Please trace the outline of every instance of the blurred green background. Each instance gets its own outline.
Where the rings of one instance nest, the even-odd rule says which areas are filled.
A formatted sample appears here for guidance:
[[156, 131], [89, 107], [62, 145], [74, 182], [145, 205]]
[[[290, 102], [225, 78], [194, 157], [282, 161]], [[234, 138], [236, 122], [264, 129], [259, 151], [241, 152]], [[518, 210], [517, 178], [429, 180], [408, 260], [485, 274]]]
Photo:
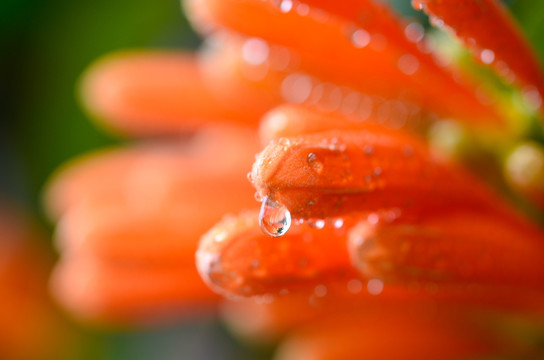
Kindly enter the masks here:
[[[111, 51], [138, 48], [195, 48], [199, 42], [198, 38], [190, 29], [177, 0], [97, 0], [93, 1], [43, 0], [1, 0], [0, 5], [0, 44], [2, 52], [0, 59], [1, 100], [0, 135], [0, 195], [21, 204], [33, 214], [47, 231], [51, 231], [51, 225], [44, 219], [40, 202], [40, 194], [45, 181], [55, 168], [74, 156], [105, 145], [127, 140], [114, 139], [92, 125], [78, 105], [76, 91], [78, 78], [85, 68], [97, 58]], [[127, 331], [117, 332], [89, 328], [69, 321], [76, 339], [76, 351], [65, 355], [71, 359], [245, 359], [266, 357], [262, 349], [251, 349], [236, 342], [223, 327], [211, 320], [141, 332]], [[507, 1], [542, 58], [544, 54], [544, 3], [532, 0]], [[409, 0], [396, 0], [396, 6], [412, 16], [417, 16], [410, 7]]]

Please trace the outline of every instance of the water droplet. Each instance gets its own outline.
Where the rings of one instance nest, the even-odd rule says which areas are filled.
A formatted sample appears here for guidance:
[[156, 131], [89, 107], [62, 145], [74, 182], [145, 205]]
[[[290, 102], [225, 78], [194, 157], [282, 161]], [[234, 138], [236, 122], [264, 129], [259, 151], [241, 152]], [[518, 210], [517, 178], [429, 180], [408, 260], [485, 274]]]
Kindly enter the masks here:
[[250, 38], [245, 41], [242, 47], [242, 56], [244, 60], [248, 63], [252, 65], [259, 65], [264, 63], [268, 59], [269, 53], [269, 47], [266, 41], [258, 38]]
[[481, 61], [485, 64], [491, 64], [495, 59], [495, 54], [492, 50], [488, 49], [485, 49], [481, 51], [480, 56]]
[[322, 172], [323, 170], [323, 164], [317, 159], [317, 155], [314, 153], [309, 153], [307, 157], [308, 162], [314, 171], [316, 171], [318, 174]]
[[373, 171], [373, 176], [376, 177], [380, 176], [382, 173], [382, 169], [380, 167], [376, 167]]
[[425, 10], [425, 3], [421, 0], [412, 0], [412, 7], [417, 10]]
[[333, 224], [334, 228], [338, 229], [342, 228], [344, 224], [344, 220], [341, 218], [337, 218], [339, 219], [334, 220]]
[[293, 5], [292, 1], [290, 0], [282, 0], [280, 4], [280, 9], [283, 13], [287, 13], [292, 9]]
[[375, 213], [372, 213], [368, 215], [367, 218], [368, 223], [374, 225], [378, 223], [379, 221], [379, 215]]
[[360, 97], [359, 93], [355, 91], [348, 93], [344, 98], [343, 98], [341, 106], [341, 112], [347, 115], [354, 113], [358, 106], [359, 105]]
[[351, 36], [351, 41], [354, 47], [359, 48], [363, 48], [367, 46], [370, 42], [371, 41], [371, 37], [369, 33], [365, 30], [363, 29], [359, 29], [355, 31], [354, 31]]
[[442, 19], [432, 15], [430, 17], [429, 15], [429, 20], [432, 25], [436, 27], [440, 28], [444, 27], [444, 22]]
[[302, 103], [308, 99], [312, 91], [313, 86], [313, 82], [311, 77], [306, 75], [296, 73], [288, 76], [283, 80], [281, 87], [281, 92], [283, 97], [286, 101], [291, 103], [298, 104]]
[[278, 237], [284, 235], [288, 231], [291, 224], [291, 215], [287, 208], [278, 204], [267, 196], [263, 200], [259, 216], [259, 224], [263, 232], [268, 235], [274, 237]]
[[528, 86], [523, 89], [523, 96], [525, 101], [531, 110], [535, 110], [539, 109], [542, 104], [542, 99], [537, 89], [533, 86]]
[[322, 219], [309, 219], [308, 218], [307, 223], [310, 227], [317, 229], [321, 229], [324, 228], [325, 224], [325, 221]]
[[405, 74], [407, 75], [411, 75], [415, 73], [419, 68], [419, 62], [417, 58], [413, 55], [409, 54], [403, 54], [399, 59], [397, 64], [400, 71]]
[[318, 297], [324, 297], [327, 293], [327, 288], [325, 285], [321, 284], [319, 285], [317, 285], [314, 289], [314, 294]]
[[254, 195], [255, 200], [259, 202], [260, 202], [264, 199], [263, 198], [260, 194], [259, 192], [255, 192]]
[[384, 285], [382, 280], [377, 279], [372, 279], [368, 281], [367, 286], [367, 291], [372, 295], [379, 295], [383, 290]]
[[347, 286], [349, 292], [353, 294], [359, 293], [362, 290], [363, 286], [362, 282], [358, 279], [352, 279], [348, 281]]
[[416, 43], [422, 40], [424, 36], [424, 29], [422, 25], [416, 22], [412, 22], [405, 27], [405, 29], [404, 33], [406, 38], [410, 41], [414, 43]]
[[309, 14], [310, 10], [310, 9], [309, 5], [301, 3], [297, 5], [296, 11], [297, 13], [302, 16], [306, 16]]

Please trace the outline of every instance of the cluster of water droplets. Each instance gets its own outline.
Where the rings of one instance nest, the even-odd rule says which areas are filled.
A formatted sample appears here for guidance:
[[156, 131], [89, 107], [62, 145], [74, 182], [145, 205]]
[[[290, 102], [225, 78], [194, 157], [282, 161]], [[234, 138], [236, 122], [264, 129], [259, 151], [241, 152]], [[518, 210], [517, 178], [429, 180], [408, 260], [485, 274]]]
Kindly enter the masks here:
[[[417, 105], [405, 100], [391, 98], [387, 99], [376, 95], [369, 95], [351, 88], [321, 81], [317, 78], [302, 72], [296, 72], [286, 76], [282, 82], [280, 90], [283, 100], [289, 103], [315, 106], [319, 111], [330, 112], [337, 111], [350, 117], [355, 121], [363, 121], [371, 119], [376, 122], [396, 129], [401, 128], [408, 123], [417, 123], [421, 117], [421, 110]], [[418, 63], [411, 62], [412, 58], [408, 57], [402, 60], [405, 71], [410, 72], [419, 67]]]

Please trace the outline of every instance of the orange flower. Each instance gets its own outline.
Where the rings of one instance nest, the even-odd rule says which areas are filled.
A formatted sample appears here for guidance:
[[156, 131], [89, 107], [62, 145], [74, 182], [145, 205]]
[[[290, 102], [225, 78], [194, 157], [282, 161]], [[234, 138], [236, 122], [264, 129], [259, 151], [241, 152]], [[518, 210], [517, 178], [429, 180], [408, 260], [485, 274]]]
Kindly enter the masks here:
[[66, 340], [67, 333], [50, 301], [45, 284], [48, 270], [50, 263], [43, 253], [44, 249], [34, 244], [40, 236], [33, 224], [14, 206], [2, 200], [0, 207], [0, 280], [0, 358], [5, 359], [22, 359], [53, 358], [66, 355], [70, 351], [71, 345], [60, 347], [61, 338]]
[[[415, 1], [415, 5], [433, 15], [435, 24], [448, 26], [475, 49], [482, 63], [494, 64], [504, 78], [524, 87], [519, 93], [526, 101], [526, 108], [518, 108], [490, 86], [484, 87], [455, 61], [446, 67], [419, 23], [404, 23], [384, 4], [368, 0], [333, 2], [322, 0], [190, 0], [185, 3], [191, 18], [208, 41], [198, 56], [180, 53], [127, 53], [102, 60], [86, 72], [82, 97], [91, 114], [117, 131], [142, 137], [171, 136], [89, 156], [63, 169], [50, 184], [45, 198], [51, 217], [58, 222], [56, 240], [62, 255], [51, 283], [57, 299], [78, 316], [92, 321], [131, 323], [167, 320], [217, 308], [234, 332], [257, 341], [282, 340], [277, 359], [448, 358], [502, 355], [537, 358], [543, 351], [520, 333], [542, 336], [544, 290], [544, 234], [538, 224], [509, 203], [476, 173], [507, 187], [499, 175], [501, 171], [517, 195], [542, 206], [544, 171], [542, 144], [532, 143], [529, 159], [518, 151], [529, 137], [525, 131], [541, 102], [542, 75], [532, 52], [505, 11], [495, 2]], [[258, 150], [257, 137], [263, 146], [248, 176], [262, 205], [259, 213], [246, 175]], [[196, 268], [207, 285], [230, 300], [224, 300], [208, 289], [200, 279], [193, 263], [196, 250]], [[523, 331], [510, 333], [514, 318]]]

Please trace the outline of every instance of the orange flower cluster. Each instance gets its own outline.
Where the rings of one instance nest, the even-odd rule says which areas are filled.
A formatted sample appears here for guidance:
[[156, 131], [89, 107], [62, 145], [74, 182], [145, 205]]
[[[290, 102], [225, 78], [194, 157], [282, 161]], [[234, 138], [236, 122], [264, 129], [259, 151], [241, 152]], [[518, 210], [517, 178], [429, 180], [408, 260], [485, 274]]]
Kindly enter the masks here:
[[[100, 61], [85, 74], [82, 97], [90, 112], [114, 130], [150, 139], [139, 144], [86, 156], [63, 169], [52, 181], [45, 196], [50, 215], [59, 224], [55, 238], [62, 254], [51, 283], [58, 300], [80, 317], [101, 322], [141, 323], [217, 309], [236, 333], [260, 341], [282, 339], [276, 359], [437, 359], [502, 355], [531, 358], [544, 355], [536, 344], [543, 333], [544, 297], [544, 231], [448, 155], [431, 148], [424, 138], [434, 119], [454, 119], [446, 129], [467, 129], [495, 160], [505, 155], [506, 183], [535, 206], [544, 206], [544, 151], [541, 144], [525, 142], [514, 124], [524, 116], [507, 110], [494, 93], [486, 94], [464, 70], [442, 60], [419, 23], [404, 23], [386, 4], [370, 0], [187, 0], [185, 6], [196, 27], [207, 39], [199, 54], [155, 52], [118, 54]], [[433, 23], [454, 32], [471, 47], [482, 64], [493, 64], [499, 75], [520, 89], [530, 111], [540, 110], [544, 85], [539, 65], [518, 29], [497, 1], [418, 0], [413, 5], [430, 13]], [[478, 167], [497, 169], [496, 165], [479, 163]], [[490, 152], [489, 142], [501, 148]]]

